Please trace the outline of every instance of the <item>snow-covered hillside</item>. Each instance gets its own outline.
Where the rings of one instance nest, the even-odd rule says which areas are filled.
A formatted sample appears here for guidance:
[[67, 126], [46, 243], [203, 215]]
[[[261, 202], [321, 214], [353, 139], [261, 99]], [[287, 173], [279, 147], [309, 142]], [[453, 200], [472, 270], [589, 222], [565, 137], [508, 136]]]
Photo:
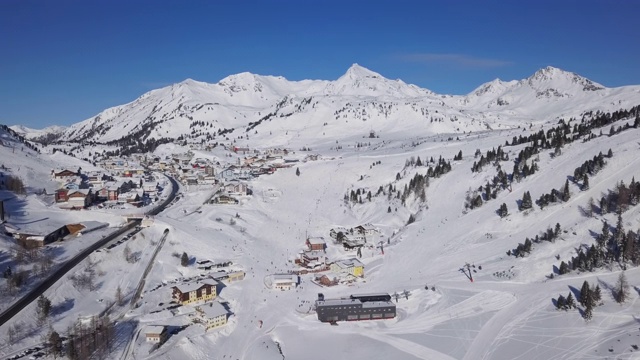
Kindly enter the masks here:
[[[403, 133], [407, 129], [415, 129], [422, 134], [458, 134], [489, 129], [506, 129], [565, 117], [578, 116], [584, 112], [593, 110], [612, 111], [633, 106], [640, 93], [639, 85], [610, 89], [578, 75], [551, 67], [541, 69], [527, 79], [506, 82], [495, 80], [480, 87], [468, 95], [440, 95], [400, 80], [390, 80], [355, 63], [336, 81], [315, 80], [289, 81], [281, 77], [264, 76], [247, 73], [231, 75], [214, 85], [189, 79], [177, 84], [151, 91], [130, 103], [108, 109], [93, 117], [64, 129], [55, 129], [60, 140], [76, 142], [87, 141], [116, 144], [145, 143], [151, 140], [166, 142], [178, 139], [196, 143], [204, 141], [244, 140], [248, 135], [254, 144], [263, 139], [274, 145], [295, 147], [303, 145], [296, 138], [306, 139], [321, 135], [328, 143], [345, 137], [367, 135], [372, 131], [381, 134]], [[43, 133], [20, 129], [30, 138]], [[275, 145], [273, 135], [277, 132], [279, 137]]]
[[[155, 223], [127, 243], [140, 261], [128, 261], [123, 248], [100, 251], [45, 293], [59, 310], [49, 318], [50, 327], [64, 335], [74, 321], [105, 311], [118, 322], [109, 359], [337, 359], [341, 358], [444, 359], [633, 359], [639, 356], [638, 306], [640, 299], [640, 206], [629, 187], [640, 179], [640, 86], [611, 89], [559, 69], [547, 68], [522, 81], [493, 81], [464, 96], [443, 96], [384, 77], [354, 64], [338, 81], [292, 81], [243, 73], [212, 85], [191, 80], [152, 92], [66, 130], [65, 136], [106, 141], [148, 130], [151, 136], [177, 137], [202, 130], [202, 139], [220, 129], [237, 128], [214, 139], [260, 150], [283, 146], [292, 150], [280, 163], [291, 166], [246, 181], [252, 192], [233, 204], [207, 203], [216, 187], [182, 186], [180, 200], [155, 217]], [[319, 286], [314, 273], [300, 274], [301, 284], [289, 291], [270, 289], [272, 276], [302, 269], [294, 263], [309, 236], [327, 239], [326, 256], [332, 261], [358, 258], [364, 265], [364, 277], [329, 287]], [[173, 286], [195, 284], [218, 271], [200, 266], [203, 259], [222, 264], [225, 272], [246, 271], [245, 279], [221, 284], [216, 298], [228, 307], [228, 324], [211, 330], [193, 322], [192, 307], [171, 304]], [[378, 292], [396, 294], [397, 317], [390, 320], [340, 322], [335, 326], [319, 322], [312, 308], [319, 292], [330, 298]], [[47, 163], [68, 163], [84, 167], [89, 164], [62, 154], [18, 154], [15, 146], [5, 147], [1, 155], [12, 168], [33, 168], [19, 175], [35, 185]], [[9, 356], [40, 343], [50, 329], [37, 323], [34, 303], [0, 328], [0, 335], [19, 323], [25, 335], [13, 344], [0, 343], [0, 354]], [[192, 150], [195, 158], [211, 160], [222, 168], [245, 161], [248, 156], [219, 146], [191, 148], [181, 140], [157, 146], [154, 155], [162, 158]], [[331, 239], [330, 230], [368, 224], [380, 231], [357, 253]], [[602, 291], [601, 303], [557, 310], [559, 295], [586, 298], [581, 289], [585, 281]], [[166, 343], [156, 349], [144, 341], [144, 331], [148, 325], [163, 325], [172, 331]], [[71, 277], [96, 267], [96, 292], [74, 286]], [[625, 302], [616, 302], [616, 283], [623, 271], [630, 284]], [[584, 259], [592, 247], [608, 254], [607, 260]], [[123, 305], [112, 305], [119, 288], [124, 297]], [[605, 221], [610, 236], [599, 246]], [[83, 151], [101, 151], [101, 147], [86, 143]], [[554, 192], [552, 203], [537, 202]], [[28, 213], [44, 206], [28, 203]], [[525, 192], [534, 199], [527, 210]], [[139, 285], [143, 293], [130, 304]], [[531, 249], [520, 250], [532, 238]]]

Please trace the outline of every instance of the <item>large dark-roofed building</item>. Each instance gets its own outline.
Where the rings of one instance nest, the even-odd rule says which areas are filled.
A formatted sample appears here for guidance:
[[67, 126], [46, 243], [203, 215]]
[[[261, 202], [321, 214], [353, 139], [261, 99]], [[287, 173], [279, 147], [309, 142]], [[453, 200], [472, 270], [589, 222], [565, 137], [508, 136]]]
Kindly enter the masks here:
[[320, 294], [316, 303], [316, 311], [319, 320], [323, 322], [351, 321], [360, 320], [367, 320], [388, 319], [395, 318], [396, 314], [396, 308], [395, 304], [391, 302], [391, 296], [388, 294], [378, 294], [352, 295], [348, 298], [332, 299], [324, 299], [324, 295]]

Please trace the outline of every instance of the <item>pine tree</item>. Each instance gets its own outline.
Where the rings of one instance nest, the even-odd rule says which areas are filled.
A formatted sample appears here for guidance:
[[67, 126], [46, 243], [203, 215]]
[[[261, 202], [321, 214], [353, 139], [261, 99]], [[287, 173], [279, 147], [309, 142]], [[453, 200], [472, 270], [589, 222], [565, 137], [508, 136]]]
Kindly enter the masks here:
[[589, 303], [586, 307], [585, 305], [584, 314], [584, 318], [587, 322], [591, 320], [593, 315], [593, 306]]
[[601, 289], [599, 286], [599, 284], [597, 284], [594, 289], [592, 293], [592, 298], [595, 305], [601, 304], [600, 303], [602, 299]]
[[562, 199], [565, 203], [566, 202], [570, 199], [570, 193], [568, 179], [565, 182], [565, 184], [562, 193]]
[[563, 295], [559, 295], [557, 300], [556, 303], [556, 307], [557, 309], [566, 310], [566, 300], [564, 296]]
[[506, 217], [508, 215], [508, 211], [506, 203], [502, 203], [504, 204], [501, 204], [498, 210], [498, 215], [502, 218]]
[[566, 307], [569, 309], [575, 308], [576, 306], [574, 298], [572, 293], [570, 292], [566, 298]]
[[568, 266], [565, 261], [562, 261], [559, 267], [558, 273], [561, 275], [568, 273], [570, 271]]
[[609, 226], [606, 220], [603, 222], [603, 226], [601, 234], [598, 236], [596, 240], [600, 248], [603, 249], [604, 247], [608, 242], [610, 237], [609, 230]]
[[626, 301], [629, 295], [629, 285], [625, 275], [624, 271], [620, 273], [614, 289], [614, 293], [615, 299], [618, 303], [622, 303]]
[[521, 210], [524, 210], [531, 209], [532, 205], [532, 200], [529, 191], [526, 191], [523, 196], [521, 203]]
[[49, 315], [51, 310], [51, 302], [48, 298], [43, 295], [42, 295], [38, 298], [37, 303], [37, 308], [36, 310], [38, 317], [39, 322], [44, 322]]
[[589, 283], [585, 280], [583, 283], [580, 293], [580, 304], [585, 307], [590, 297], [590, 292]]
[[116, 288], [115, 299], [116, 303], [118, 306], [122, 306], [124, 303], [124, 297], [120, 286], [118, 284], [117, 290]]
[[61, 355], [62, 355], [63, 345], [62, 339], [61, 338], [59, 334], [55, 331], [50, 331], [50, 333], [48, 337], [48, 342], [51, 354], [53, 354], [54, 358], [54, 359]]
[[182, 256], [181, 257], [181, 265], [184, 267], [188, 266], [189, 261], [189, 257], [186, 252], [183, 252]]
[[300, 172], [299, 168], [296, 168], [296, 176], [300, 176]]
[[583, 180], [582, 190], [588, 190], [589, 188], [589, 179], [587, 174], [585, 174]]

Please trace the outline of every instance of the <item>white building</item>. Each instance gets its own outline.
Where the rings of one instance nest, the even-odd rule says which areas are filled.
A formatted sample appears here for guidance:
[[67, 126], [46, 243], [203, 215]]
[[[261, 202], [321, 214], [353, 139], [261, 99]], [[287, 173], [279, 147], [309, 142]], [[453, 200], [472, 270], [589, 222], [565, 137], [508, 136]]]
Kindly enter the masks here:
[[276, 274], [272, 276], [272, 288], [275, 289], [284, 291], [285, 290], [290, 290], [296, 287], [299, 283], [299, 276], [294, 274]]
[[193, 316], [193, 321], [202, 324], [208, 330], [222, 326], [226, 324], [227, 322], [228, 311], [222, 304], [217, 301], [215, 301], [207, 304], [196, 307], [194, 312], [189, 316]]
[[166, 326], [147, 326], [145, 330], [146, 341], [148, 342], [161, 344], [165, 342], [168, 336], [168, 332]]

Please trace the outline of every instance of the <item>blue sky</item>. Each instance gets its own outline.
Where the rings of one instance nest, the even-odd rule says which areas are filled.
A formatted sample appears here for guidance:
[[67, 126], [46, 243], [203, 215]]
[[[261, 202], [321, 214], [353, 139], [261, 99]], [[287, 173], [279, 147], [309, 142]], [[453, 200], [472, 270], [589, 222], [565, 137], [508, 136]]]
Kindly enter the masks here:
[[466, 94], [484, 82], [497, 78], [508, 80], [525, 78], [540, 68], [549, 65], [575, 72], [610, 87], [640, 83], [640, 1], [613, 1], [407, 1], [345, 0], [255, 1], [75, 0], [1, 0], [0, 5], [0, 123], [24, 125], [37, 128], [53, 125], [68, 125], [95, 115], [104, 109], [131, 101], [149, 90], [190, 78], [213, 83], [229, 75], [245, 71], [266, 75], [281, 75], [291, 80], [312, 79], [336, 80], [354, 62], [392, 79], [398, 78], [439, 93]]

